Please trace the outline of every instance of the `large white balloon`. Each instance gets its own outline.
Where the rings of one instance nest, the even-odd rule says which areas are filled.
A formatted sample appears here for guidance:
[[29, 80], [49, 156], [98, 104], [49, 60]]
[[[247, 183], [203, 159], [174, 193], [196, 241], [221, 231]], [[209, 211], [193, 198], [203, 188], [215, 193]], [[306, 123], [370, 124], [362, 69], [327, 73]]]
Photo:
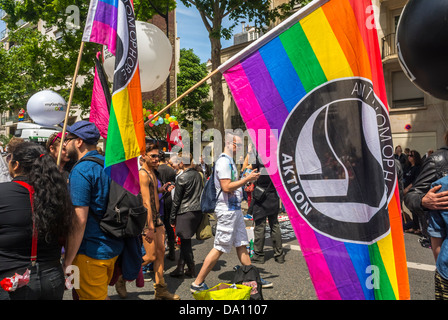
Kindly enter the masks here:
[[[165, 82], [169, 74], [172, 61], [172, 47], [169, 40], [163, 32], [163, 31], [154, 25], [146, 22], [137, 21], [136, 24], [139, 61], [139, 67], [141, 83], [141, 88], [142, 92], [152, 91], [156, 89]], [[113, 77], [115, 65], [115, 57], [104, 46], [104, 68], [110, 82], [113, 82]]]
[[51, 126], [59, 124], [63, 121], [65, 117], [67, 104], [63, 97], [57, 93], [53, 91], [49, 90], [45, 90], [39, 92], [35, 94], [28, 100], [27, 107], [27, 113], [35, 123], [46, 126]]

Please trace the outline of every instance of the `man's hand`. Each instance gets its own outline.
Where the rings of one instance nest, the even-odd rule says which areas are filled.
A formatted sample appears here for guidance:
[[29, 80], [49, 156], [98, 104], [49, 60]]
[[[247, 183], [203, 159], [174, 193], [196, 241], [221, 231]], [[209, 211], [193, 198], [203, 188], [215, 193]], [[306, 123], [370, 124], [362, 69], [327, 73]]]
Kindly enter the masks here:
[[448, 191], [437, 193], [437, 191], [441, 189], [442, 185], [439, 185], [429, 190], [427, 193], [422, 199], [421, 203], [424, 208], [431, 210], [448, 210]]
[[246, 177], [247, 181], [248, 182], [252, 182], [258, 180], [258, 179], [260, 176], [260, 174], [257, 169], [255, 169]]

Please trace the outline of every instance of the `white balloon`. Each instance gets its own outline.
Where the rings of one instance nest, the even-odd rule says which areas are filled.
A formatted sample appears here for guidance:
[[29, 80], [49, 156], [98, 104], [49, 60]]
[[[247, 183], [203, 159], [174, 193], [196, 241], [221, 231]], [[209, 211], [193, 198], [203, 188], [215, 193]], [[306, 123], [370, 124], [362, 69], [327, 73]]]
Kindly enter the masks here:
[[[169, 40], [162, 30], [152, 24], [144, 22], [138, 21], [136, 23], [139, 67], [142, 92], [152, 91], [156, 89], [165, 82], [169, 74], [172, 61], [172, 47]], [[104, 46], [104, 62], [103, 64], [105, 72], [110, 82], [113, 82], [113, 77], [115, 65], [115, 57]]]
[[53, 91], [49, 90], [45, 90], [39, 92], [35, 94], [28, 100], [27, 105], [27, 113], [35, 123], [46, 126], [51, 126], [59, 124], [65, 119], [66, 109], [67, 104], [63, 97], [57, 93]]

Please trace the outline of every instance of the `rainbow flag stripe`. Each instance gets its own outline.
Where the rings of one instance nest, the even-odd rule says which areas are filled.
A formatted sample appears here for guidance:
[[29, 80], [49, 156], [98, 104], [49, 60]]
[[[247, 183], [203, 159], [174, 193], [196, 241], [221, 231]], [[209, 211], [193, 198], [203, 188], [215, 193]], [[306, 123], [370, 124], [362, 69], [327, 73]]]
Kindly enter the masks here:
[[136, 38], [136, 27], [133, 4], [131, 0], [92, 0], [83, 38], [86, 41], [99, 43], [108, 46], [108, 50], [115, 55], [115, 67], [112, 98], [110, 109], [110, 115], [107, 133], [105, 164], [105, 170], [111, 177], [115, 181], [133, 194], [138, 194], [140, 190], [138, 175], [138, 156], [145, 153], [145, 137], [141, 89], [140, 77], [138, 65], [138, 51], [133, 49], [137, 47]]
[[[315, 0], [220, 67], [253, 141], [257, 141], [257, 132], [267, 131], [266, 136], [272, 136], [267, 142], [266, 150], [277, 152], [279, 141], [274, 132], [281, 132], [290, 113], [307, 94], [326, 83], [339, 79], [358, 77], [372, 81], [375, 95], [387, 106], [386, 94], [377, 34], [373, 24], [373, 12], [370, 0]], [[270, 161], [272, 165], [266, 167], [286, 209], [300, 245], [319, 299], [406, 299], [410, 298], [398, 189], [396, 184], [388, 205], [390, 229], [384, 236], [368, 244], [339, 240], [325, 235], [311, 227], [293, 203], [283, 184], [277, 156], [271, 158], [265, 151], [257, 149], [265, 164]], [[372, 265], [378, 271], [376, 284], [370, 286], [372, 274], [367, 272]]]
[[89, 13], [87, 19], [83, 36], [83, 42], [92, 42], [107, 45], [110, 52], [115, 56], [116, 40], [117, 40], [118, 8], [119, 0], [93, 0], [90, 2]]

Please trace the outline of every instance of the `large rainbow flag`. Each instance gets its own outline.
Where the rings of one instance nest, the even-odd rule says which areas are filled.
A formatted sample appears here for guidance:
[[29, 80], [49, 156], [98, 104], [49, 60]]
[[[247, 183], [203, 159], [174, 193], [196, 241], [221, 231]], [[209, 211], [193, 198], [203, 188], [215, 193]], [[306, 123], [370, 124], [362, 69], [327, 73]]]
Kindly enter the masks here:
[[106, 145], [105, 170], [111, 177], [115, 181], [134, 194], [138, 194], [139, 190], [138, 168], [137, 157], [145, 152], [145, 135], [138, 59], [136, 27], [133, 4], [131, 0], [91, 0], [90, 7], [82, 41], [99, 43], [108, 46], [108, 50], [115, 55], [115, 66], [112, 99]]
[[287, 211], [309, 269], [318, 299], [409, 299], [410, 295], [401, 216], [383, 71], [371, 0], [316, 0], [303, 8], [220, 67], [259, 154], [265, 165]]

